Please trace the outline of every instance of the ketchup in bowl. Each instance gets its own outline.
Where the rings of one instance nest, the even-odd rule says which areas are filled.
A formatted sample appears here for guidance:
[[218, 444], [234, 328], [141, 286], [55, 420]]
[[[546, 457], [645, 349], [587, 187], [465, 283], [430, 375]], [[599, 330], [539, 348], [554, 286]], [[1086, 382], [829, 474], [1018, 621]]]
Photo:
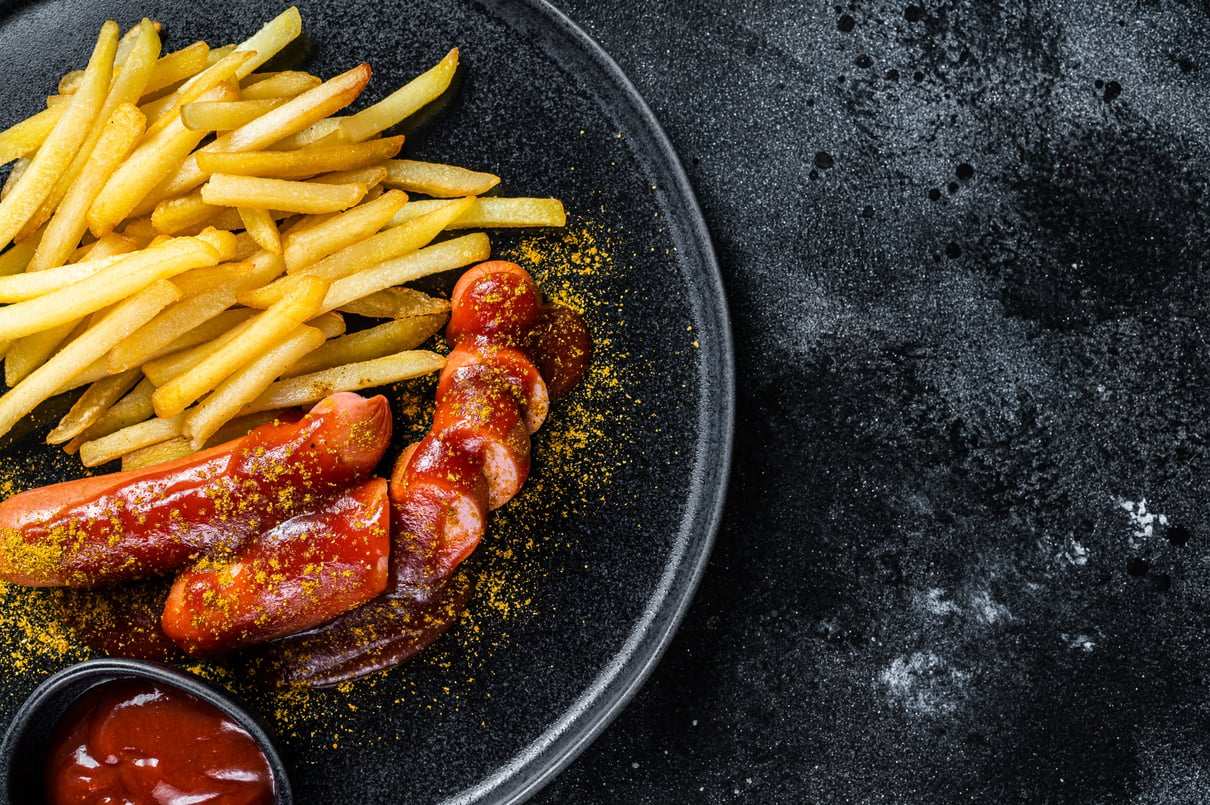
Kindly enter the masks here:
[[161, 805], [220, 803], [227, 805], [268, 805], [275, 801], [273, 777], [268, 760], [250, 733], [215, 707], [173, 686], [147, 679], [125, 678], [102, 683], [88, 690], [67, 709], [50, 741], [45, 764], [45, 789], [49, 805], [73, 803], [155, 803]]

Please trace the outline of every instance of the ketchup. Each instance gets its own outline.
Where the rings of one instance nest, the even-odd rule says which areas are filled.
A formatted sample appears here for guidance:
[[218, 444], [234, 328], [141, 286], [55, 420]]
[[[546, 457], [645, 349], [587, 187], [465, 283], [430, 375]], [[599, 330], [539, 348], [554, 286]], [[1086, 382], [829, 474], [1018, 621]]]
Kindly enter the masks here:
[[98, 805], [190, 805], [209, 803], [228, 805], [269, 805], [275, 800], [270, 764], [250, 734], [213, 706], [171, 686], [146, 680], [124, 679], [105, 683], [88, 691], [68, 709], [53, 736], [45, 770], [48, 805], [91, 803]]

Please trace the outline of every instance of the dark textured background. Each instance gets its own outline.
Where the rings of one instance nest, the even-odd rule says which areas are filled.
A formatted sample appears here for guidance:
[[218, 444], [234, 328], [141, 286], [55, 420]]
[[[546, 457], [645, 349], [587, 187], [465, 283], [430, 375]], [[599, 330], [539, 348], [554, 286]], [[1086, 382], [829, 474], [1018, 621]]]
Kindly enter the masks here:
[[707, 575], [679, 634], [643, 691], [593, 746], [535, 800], [541, 803], [956, 801], [1196, 802], [1210, 800], [1206, 737], [1210, 534], [1206, 529], [1208, 246], [1210, 20], [1201, 4], [1173, 2], [961, 2], [823, 4], [774, 0], [604, 3], [560, 0], [559, 6], [604, 46], [651, 104], [685, 163], [716, 241], [735, 327], [740, 414], [727, 516]]

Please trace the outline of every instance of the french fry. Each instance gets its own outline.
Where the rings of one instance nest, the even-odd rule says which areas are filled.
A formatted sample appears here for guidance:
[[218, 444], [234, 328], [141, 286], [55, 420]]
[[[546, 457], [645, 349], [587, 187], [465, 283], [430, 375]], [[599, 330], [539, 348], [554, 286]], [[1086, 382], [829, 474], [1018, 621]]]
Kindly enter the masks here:
[[300, 324], [274, 346], [245, 365], [222, 382], [195, 407], [186, 414], [181, 434], [191, 439], [194, 449], [200, 449], [217, 430], [260, 394], [293, 363], [325, 341], [324, 333], [315, 328]]
[[397, 154], [403, 143], [403, 136], [397, 136], [360, 143], [304, 148], [287, 151], [268, 151], [221, 153], [199, 153], [197, 159], [198, 167], [206, 173], [278, 178], [299, 178], [335, 171], [356, 170], [372, 166]]
[[84, 443], [80, 446], [79, 453], [81, 463], [87, 467], [96, 467], [118, 459], [130, 452], [166, 441], [180, 435], [184, 419], [183, 414], [172, 418], [155, 418], [134, 424], [112, 433]]
[[231, 289], [219, 287], [179, 301], [167, 307], [155, 317], [114, 347], [106, 357], [106, 370], [111, 373], [118, 373], [138, 366], [177, 339], [194, 328], [198, 322], [207, 322], [227, 310], [234, 304], [235, 294]]
[[268, 252], [275, 254], [282, 254], [282, 245], [279, 231], [273, 217], [267, 209], [248, 207], [239, 207], [237, 211], [245, 229], [255, 242]]
[[450, 85], [458, 64], [458, 49], [454, 48], [436, 65], [382, 100], [343, 120], [341, 127], [351, 142], [361, 142], [405, 119], [441, 95]]
[[480, 195], [498, 185], [500, 178], [493, 174], [469, 170], [465, 168], [443, 164], [402, 159], [390, 159], [383, 163], [387, 173], [384, 183], [389, 187], [439, 198], [450, 198]]
[[87, 441], [92, 440], [153, 417], [154, 410], [150, 399], [156, 388], [148, 379], [144, 378], [137, 383], [134, 388], [115, 403], [81, 434], [67, 442], [64, 449], [70, 453], [78, 452], [79, 445]]
[[338, 309], [355, 300], [389, 287], [402, 284], [435, 273], [451, 270], [485, 260], [490, 256], [490, 242], [484, 233], [472, 233], [425, 248], [408, 255], [381, 263], [369, 269], [331, 283], [321, 309], [325, 311]]
[[164, 418], [172, 417], [181, 412], [207, 392], [264, 351], [272, 344], [306, 320], [324, 311], [320, 309], [324, 301], [327, 284], [320, 279], [307, 277], [297, 285], [296, 291], [249, 321], [240, 337], [227, 343], [185, 373], [177, 376], [157, 389], [152, 399], [157, 415]]
[[122, 104], [114, 110], [89, 154], [89, 158], [59, 203], [47, 226], [36, 253], [30, 261], [29, 271], [37, 271], [63, 264], [72, 250], [76, 247], [87, 228], [86, 214], [99, 192], [130, 151], [143, 132], [145, 121], [141, 113], [131, 104]]
[[[371, 74], [370, 66], [363, 64], [324, 82], [319, 86], [301, 94], [238, 129], [228, 132], [201, 149], [199, 153], [249, 151], [259, 149], [298, 132], [315, 122], [324, 118], [355, 100], [368, 82]], [[162, 181], [152, 194], [154, 201], [186, 193], [204, 182], [207, 176], [198, 166], [196, 153], [185, 160], [179, 169]]]
[[111, 266], [128, 255], [119, 254], [62, 265], [38, 271], [15, 274], [8, 276], [0, 277], [0, 302], [17, 302], [29, 300], [66, 288], [74, 283], [84, 280]]
[[293, 150], [298, 148], [340, 144], [349, 142], [341, 126], [342, 117], [330, 116], [321, 119], [300, 131], [276, 141], [269, 146], [269, 150]]
[[310, 179], [311, 182], [336, 184], [347, 183], [361, 183], [367, 186], [367, 198], [362, 201], [372, 200], [371, 191], [378, 188], [385, 178], [387, 173], [386, 169], [380, 166], [373, 166], [368, 168], [319, 174]]
[[153, 137], [170, 124], [179, 122], [183, 125], [179, 111], [182, 107], [193, 102], [203, 100], [212, 89], [225, 84], [233, 89], [235, 99], [239, 97], [236, 89], [234, 75], [242, 62], [251, 58], [253, 54], [241, 51], [225, 57], [192, 78], [175, 92], [151, 104], [141, 107], [150, 122], [147, 138]]
[[119, 304], [100, 321], [60, 350], [46, 362], [0, 398], [0, 433], [6, 432], [42, 402], [55, 394], [70, 381], [75, 374], [99, 358], [122, 338], [156, 314], [159, 310], [179, 297], [179, 291], [169, 282], [160, 280], [154, 283]]
[[[142, 357], [143, 372], [153, 379], [170, 379], [175, 373], [156, 374], [148, 367], [158, 361], [167, 360], [174, 356], [178, 356], [194, 348], [208, 344], [238, 329], [252, 318], [258, 311], [244, 308], [224, 310], [210, 319], [194, 322], [192, 327], [155, 351]], [[143, 345], [136, 342], [123, 349], [124, 354], [115, 359], [115, 365], [120, 365], [130, 361], [127, 355], [141, 349]]]
[[339, 311], [368, 318], [404, 319], [417, 316], [436, 316], [447, 317], [451, 304], [446, 300], [434, 297], [412, 288], [393, 286], [345, 303], [338, 308]]
[[151, 223], [158, 232], [164, 234], [177, 234], [191, 230], [211, 222], [224, 209], [207, 203], [202, 199], [200, 191], [194, 191], [184, 196], [160, 201], [151, 214]]
[[202, 188], [201, 195], [205, 203], [223, 206], [281, 210], [305, 213], [320, 213], [342, 211], [357, 204], [365, 195], [367, 188], [362, 184], [350, 184], [336, 185], [223, 174], [214, 174]]
[[282, 375], [283, 379], [311, 373], [345, 364], [353, 364], [416, 348], [436, 333], [448, 317], [442, 314], [415, 316], [389, 321], [374, 327], [329, 340], [296, 362]]
[[79, 90], [71, 96], [70, 103], [9, 192], [0, 202], [0, 249], [8, 245], [51, 192], [84, 140], [102, 104], [111, 79], [113, 58], [116, 50], [118, 30], [116, 23], [106, 22], [102, 27]]
[[82, 319], [65, 323], [49, 329], [13, 340], [5, 354], [4, 373], [6, 386], [13, 387], [46, 361], [60, 346], [78, 334], [87, 324], [87, 319]]
[[270, 74], [251, 74], [241, 88], [242, 98], [249, 100], [283, 99], [293, 97], [322, 84], [322, 78], [300, 71], [282, 71]]
[[[472, 229], [534, 227], [563, 227], [567, 221], [562, 201], [551, 198], [483, 197], [478, 199], [464, 214], [450, 224], [449, 229]], [[397, 225], [429, 212], [443, 202], [436, 200], [417, 200], [409, 203], [393, 217], [388, 226]]]
[[[464, 211], [475, 199], [467, 198], [448, 202], [432, 212], [401, 225], [385, 230], [356, 242], [303, 269], [292, 276], [303, 274], [321, 277], [330, 283], [389, 260], [408, 254], [426, 245]], [[279, 299], [287, 285], [288, 277], [240, 297], [243, 303], [255, 307], [264, 307]]]
[[34, 153], [51, 132], [68, 107], [68, 104], [57, 104], [28, 117], [0, 133], [0, 165]]
[[227, 131], [243, 126], [285, 102], [285, 98], [266, 98], [268, 99], [250, 100], [192, 102], [181, 107], [182, 120], [186, 128], [199, 131]]
[[402, 192], [394, 191], [328, 219], [316, 225], [302, 229], [294, 227], [283, 237], [283, 254], [285, 270], [292, 273], [332, 253], [376, 232], [407, 203], [408, 199]]
[[196, 41], [186, 47], [159, 57], [144, 86], [143, 93], [150, 96], [170, 86], [181, 82], [206, 68], [210, 49], [204, 41]]
[[[151, 189], [180, 164], [205, 135], [205, 133], [186, 129], [178, 117], [150, 138], [144, 140], [111, 175], [90, 206], [87, 215], [89, 229], [98, 237], [114, 229], [119, 222], [135, 211]], [[224, 84], [210, 90], [203, 98], [216, 100], [233, 99], [236, 90]]]
[[163, 441], [132, 450], [121, 455], [121, 471], [128, 472], [190, 455], [196, 452], [191, 445], [190, 440], [182, 436], [177, 436]]
[[306, 405], [322, 399], [330, 394], [342, 391], [355, 391], [389, 384], [439, 371], [445, 364], [444, 356], [424, 350], [411, 350], [353, 364], [348, 364], [275, 382], [242, 409], [241, 414], [249, 414], [264, 410]]
[[14, 244], [0, 255], [0, 277], [5, 277], [25, 271], [39, 244], [41, 237], [41, 232], [37, 235], [19, 243]]
[[263, 425], [278, 421], [289, 413], [280, 409], [272, 409], [251, 414], [238, 416], [223, 424], [207, 441], [205, 447], [211, 447], [246, 435], [254, 429]]
[[[178, 238], [145, 250], [122, 256], [96, 273], [61, 289], [37, 297], [0, 308], [0, 340], [8, 340], [44, 330], [89, 314], [121, 300], [161, 279], [166, 279], [189, 269], [218, 263], [219, 251], [200, 237]], [[36, 278], [46, 272], [24, 275]]]
[[90, 385], [67, 413], [61, 419], [55, 428], [51, 430], [46, 439], [48, 444], [62, 444], [81, 434], [97, 421], [101, 416], [143, 377], [136, 368], [98, 380]]

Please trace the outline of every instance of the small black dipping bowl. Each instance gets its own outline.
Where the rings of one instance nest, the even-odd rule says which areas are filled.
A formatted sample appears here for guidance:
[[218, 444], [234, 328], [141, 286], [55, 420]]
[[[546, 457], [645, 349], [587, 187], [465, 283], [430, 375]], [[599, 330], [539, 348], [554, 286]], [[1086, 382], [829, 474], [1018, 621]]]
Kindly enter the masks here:
[[63, 669], [50, 677], [34, 690], [18, 711], [0, 743], [0, 802], [16, 805], [34, 805], [42, 802], [42, 774], [44, 759], [52, 733], [69, 706], [85, 692], [98, 685], [120, 679], [140, 679], [172, 686], [216, 707], [249, 733], [267, 758], [274, 779], [275, 805], [292, 805], [293, 800], [285, 765], [265, 725], [253, 714], [225, 692], [195, 676], [158, 663], [121, 659], [105, 658], [91, 660]]

